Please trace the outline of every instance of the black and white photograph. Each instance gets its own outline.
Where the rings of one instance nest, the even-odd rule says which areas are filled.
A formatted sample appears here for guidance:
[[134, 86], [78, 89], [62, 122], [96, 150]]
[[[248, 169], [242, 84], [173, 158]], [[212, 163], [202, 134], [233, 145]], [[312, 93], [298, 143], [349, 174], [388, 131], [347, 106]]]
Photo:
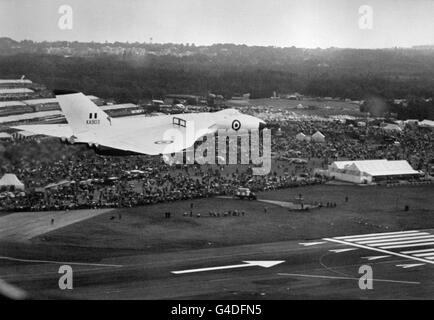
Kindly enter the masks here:
[[61, 0], [0, 0], [0, 300], [118, 300], [167, 301], [158, 313], [166, 319], [234, 318], [257, 319], [270, 314], [267, 302], [287, 300], [434, 300], [434, 0]]

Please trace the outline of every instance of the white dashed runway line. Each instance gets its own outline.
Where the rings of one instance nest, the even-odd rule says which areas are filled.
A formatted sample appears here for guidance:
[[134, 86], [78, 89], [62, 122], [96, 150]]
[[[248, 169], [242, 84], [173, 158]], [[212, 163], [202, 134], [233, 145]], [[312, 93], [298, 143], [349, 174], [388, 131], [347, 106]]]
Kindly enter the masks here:
[[[424, 231], [413, 230], [411, 231], [391, 232], [383, 233], [377, 233], [329, 238], [325, 238], [322, 240], [344, 244], [351, 246], [375, 251], [383, 253], [407, 258], [412, 260], [419, 261], [430, 264], [434, 264], [434, 234]], [[407, 248], [415, 248], [415, 250], [407, 250]]]

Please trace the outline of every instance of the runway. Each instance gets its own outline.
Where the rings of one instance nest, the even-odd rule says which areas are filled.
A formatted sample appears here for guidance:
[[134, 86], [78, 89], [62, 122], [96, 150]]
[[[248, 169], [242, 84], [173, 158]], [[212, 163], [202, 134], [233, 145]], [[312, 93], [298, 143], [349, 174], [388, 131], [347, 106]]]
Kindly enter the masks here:
[[[432, 280], [434, 275], [434, 245], [430, 244], [434, 233], [432, 229], [346, 236], [305, 241], [288, 241], [260, 244], [255, 244], [155, 254], [116, 256], [96, 261], [74, 261], [38, 260], [35, 256], [24, 261], [10, 259], [15, 257], [0, 257], [0, 278], [28, 291], [37, 298], [110, 299], [318, 299], [434, 299], [434, 285]], [[60, 290], [58, 286], [60, 265], [69, 263], [73, 270], [73, 290]], [[362, 275], [359, 271], [361, 265], [372, 266], [373, 288], [362, 290], [359, 286], [359, 280]], [[253, 261], [278, 261], [279, 263], [268, 267], [247, 264]], [[18, 246], [15, 255], [22, 255]], [[192, 271], [178, 274], [173, 271]]]

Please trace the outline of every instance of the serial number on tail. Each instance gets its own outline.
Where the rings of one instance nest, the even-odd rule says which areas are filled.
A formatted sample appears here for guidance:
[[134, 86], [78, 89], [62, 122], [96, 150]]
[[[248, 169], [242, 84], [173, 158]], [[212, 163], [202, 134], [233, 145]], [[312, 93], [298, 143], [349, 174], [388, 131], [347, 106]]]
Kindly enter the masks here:
[[100, 124], [100, 120], [96, 119], [98, 120], [86, 120], [86, 124], [89, 125], [98, 125]]

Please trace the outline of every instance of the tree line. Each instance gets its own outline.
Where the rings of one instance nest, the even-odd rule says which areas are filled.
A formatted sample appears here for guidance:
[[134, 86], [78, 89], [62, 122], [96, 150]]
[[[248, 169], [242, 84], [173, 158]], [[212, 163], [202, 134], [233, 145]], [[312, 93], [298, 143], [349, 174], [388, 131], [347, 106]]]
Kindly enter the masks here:
[[[44, 84], [49, 88], [69, 88], [79, 90], [105, 98], [112, 98], [119, 102], [136, 102], [146, 99], [158, 99], [169, 93], [205, 95], [209, 92], [221, 94], [228, 98], [237, 93], [250, 93], [252, 98], [270, 97], [274, 91], [281, 93], [290, 93], [297, 92], [314, 97], [335, 97], [365, 100], [373, 96], [386, 100], [410, 97], [428, 98], [434, 96], [434, 50], [401, 49], [369, 50], [343, 49], [314, 49], [259, 47], [254, 47], [231, 45], [217, 45], [205, 47], [167, 45], [163, 47], [154, 44], [150, 53], [139, 56], [130, 54], [113, 55], [98, 53], [89, 56], [48, 54], [41, 50], [34, 52], [0, 52], [0, 73], [2, 78], [16, 78], [24, 74], [33, 81]], [[415, 100], [411, 105], [422, 105], [424, 109], [429, 109], [430, 104]], [[394, 108], [402, 114], [409, 113], [408, 109]], [[80, 49], [85, 45], [79, 42]], [[38, 48], [44, 47], [39, 43]], [[33, 48], [31, 42], [28, 47]], [[132, 43], [125, 47], [130, 48]]]

